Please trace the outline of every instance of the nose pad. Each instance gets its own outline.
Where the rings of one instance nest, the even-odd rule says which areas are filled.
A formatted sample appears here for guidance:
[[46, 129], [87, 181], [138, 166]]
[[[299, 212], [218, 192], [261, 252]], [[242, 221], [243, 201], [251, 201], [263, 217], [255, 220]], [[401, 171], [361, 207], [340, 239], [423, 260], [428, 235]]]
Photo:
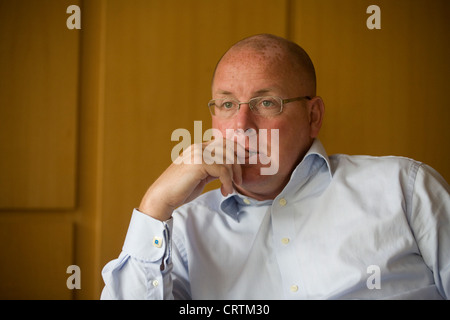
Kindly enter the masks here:
[[253, 112], [250, 107], [249, 103], [241, 103], [239, 104], [238, 113], [245, 113], [252, 114]]

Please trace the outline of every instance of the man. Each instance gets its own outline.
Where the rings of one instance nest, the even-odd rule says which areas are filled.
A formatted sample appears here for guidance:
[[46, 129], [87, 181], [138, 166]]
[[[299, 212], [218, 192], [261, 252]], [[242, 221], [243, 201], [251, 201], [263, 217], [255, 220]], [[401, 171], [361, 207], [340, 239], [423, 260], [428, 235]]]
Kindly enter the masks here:
[[[323, 100], [316, 95], [316, 82], [313, 64], [304, 50], [294, 43], [272, 35], [263, 34], [244, 39], [229, 49], [218, 63], [213, 77], [211, 109], [213, 127], [218, 133], [213, 141], [186, 150], [149, 188], [138, 209], [134, 210], [122, 253], [104, 267], [103, 276], [105, 283], [101, 298], [108, 299], [352, 299], [402, 298], [441, 299], [450, 297], [450, 201], [448, 184], [436, 171], [424, 164], [407, 158], [335, 155], [328, 157], [317, 136], [321, 127], [324, 110]], [[201, 195], [204, 185], [215, 179], [220, 179], [222, 188]], [[276, 164], [274, 173], [262, 174], [261, 170], [271, 165], [263, 157]], [[200, 163], [193, 161], [198, 155], [204, 159]], [[205, 152], [211, 145], [215, 145], [214, 152]], [[264, 143], [255, 145], [253, 138]]]

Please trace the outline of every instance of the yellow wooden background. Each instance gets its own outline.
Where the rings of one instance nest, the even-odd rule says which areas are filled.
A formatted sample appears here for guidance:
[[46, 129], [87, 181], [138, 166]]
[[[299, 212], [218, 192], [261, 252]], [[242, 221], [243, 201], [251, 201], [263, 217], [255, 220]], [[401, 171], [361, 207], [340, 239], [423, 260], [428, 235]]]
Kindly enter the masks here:
[[[450, 109], [448, 94], [450, 88], [449, 1], [445, 0], [341, 0], [67, 0], [0, 0], [0, 253], [0, 299], [98, 299], [103, 285], [100, 273], [103, 266], [120, 253], [132, 210], [139, 202], [147, 188], [170, 163], [171, 149], [176, 145], [170, 139], [173, 130], [184, 127], [193, 133], [194, 120], [203, 120], [203, 131], [211, 125], [206, 103], [210, 98], [211, 74], [218, 59], [230, 45], [242, 38], [257, 33], [269, 32], [295, 40], [308, 51], [316, 67], [318, 78], [318, 94], [325, 100], [326, 110], [324, 124], [320, 137], [329, 153], [399, 155], [414, 158], [432, 166], [450, 181], [449, 129]], [[70, 290], [66, 287], [67, 267], [73, 263], [81, 267], [81, 290]], [[66, 8], [74, 3], [81, 6], [81, 30], [68, 30]], [[381, 10], [381, 30], [370, 30], [366, 28], [367, 6], [377, 4]]]

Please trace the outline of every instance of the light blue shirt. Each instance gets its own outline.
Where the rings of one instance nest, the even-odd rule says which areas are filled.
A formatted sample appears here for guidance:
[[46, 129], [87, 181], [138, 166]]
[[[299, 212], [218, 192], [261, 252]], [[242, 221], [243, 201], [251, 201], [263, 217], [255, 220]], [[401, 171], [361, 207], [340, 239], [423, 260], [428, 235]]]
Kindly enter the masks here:
[[134, 210], [122, 252], [119, 257], [106, 265], [102, 273], [105, 284], [101, 298], [106, 299], [436, 299], [450, 298], [450, 192], [448, 183], [431, 167], [408, 158], [335, 155], [328, 157], [320, 141], [316, 139], [302, 162], [298, 165], [284, 189], [274, 200], [257, 201], [236, 193], [223, 198], [219, 189], [206, 193], [177, 209], [170, 220], [162, 222]]

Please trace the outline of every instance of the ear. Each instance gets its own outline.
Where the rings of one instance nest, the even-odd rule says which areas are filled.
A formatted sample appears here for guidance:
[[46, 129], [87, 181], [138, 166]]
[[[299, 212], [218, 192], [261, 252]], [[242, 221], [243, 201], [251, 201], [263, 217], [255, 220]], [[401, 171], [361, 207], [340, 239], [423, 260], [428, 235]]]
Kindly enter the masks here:
[[316, 138], [318, 135], [321, 127], [324, 114], [324, 103], [321, 97], [317, 96], [313, 98], [308, 102], [309, 109], [310, 135], [311, 138]]

